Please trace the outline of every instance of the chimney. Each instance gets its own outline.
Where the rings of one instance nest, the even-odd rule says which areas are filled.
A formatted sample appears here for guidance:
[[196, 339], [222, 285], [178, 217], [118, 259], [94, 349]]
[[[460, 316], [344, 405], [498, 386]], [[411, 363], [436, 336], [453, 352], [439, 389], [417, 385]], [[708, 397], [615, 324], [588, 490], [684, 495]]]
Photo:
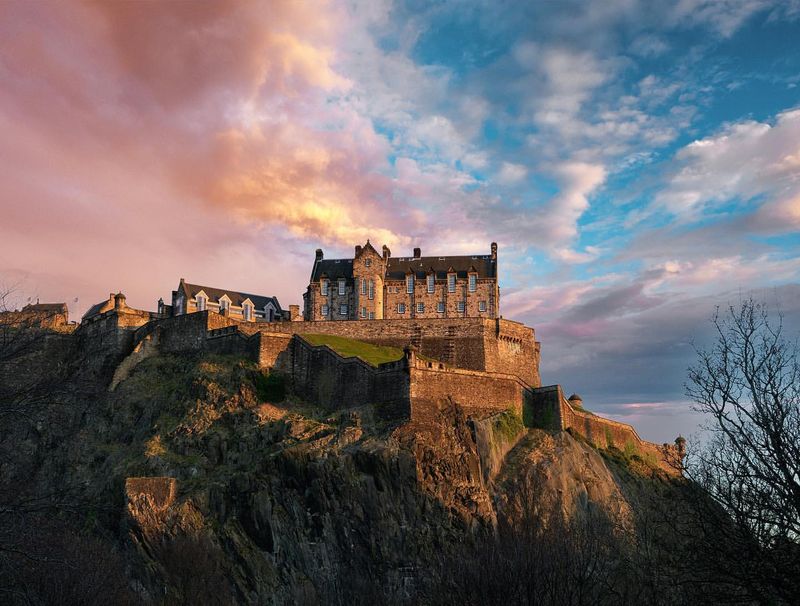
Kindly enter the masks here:
[[492, 242], [490, 247], [491, 251], [491, 255], [492, 259], [497, 259], [497, 244], [496, 242]]
[[421, 256], [421, 249], [418, 247], [417, 247], [413, 249], [413, 254], [414, 258], [420, 258]]
[[388, 259], [391, 255], [390, 249], [385, 245], [383, 245], [382, 249], [384, 261], [389, 260]]
[[357, 256], [361, 253], [362, 249], [362, 246], [360, 245], [356, 245], [355, 248], [355, 256]]
[[114, 296], [115, 305], [115, 309], [119, 310], [123, 308], [125, 305], [126, 298], [125, 295], [120, 292], [115, 295]]
[[317, 248], [316, 251], [315, 261], [319, 261], [323, 259], [323, 251], [321, 248]]

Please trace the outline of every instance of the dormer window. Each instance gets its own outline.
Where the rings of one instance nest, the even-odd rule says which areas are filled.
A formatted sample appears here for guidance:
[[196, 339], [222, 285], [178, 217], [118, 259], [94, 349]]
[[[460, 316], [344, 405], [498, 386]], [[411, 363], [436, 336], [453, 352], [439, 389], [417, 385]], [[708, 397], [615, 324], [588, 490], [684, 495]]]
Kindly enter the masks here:
[[414, 274], [410, 274], [406, 276], [406, 290], [408, 294], [413, 294], [414, 292]]
[[449, 273], [448, 276], [448, 292], [452, 293], [455, 292], [456, 288], [456, 274], [454, 273]]
[[205, 297], [199, 294], [196, 298], [196, 302], [197, 310], [200, 311], [205, 311], [206, 309], [206, 305], [207, 301]]
[[344, 295], [345, 293], [345, 279], [341, 277], [338, 281], [338, 294], [340, 295]]
[[329, 282], [326, 278], [320, 281], [321, 295], [326, 296], [329, 294]]
[[433, 293], [435, 289], [435, 276], [433, 273], [429, 273], [427, 277], [427, 292], [429, 293]]
[[223, 298], [219, 300], [219, 305], [220, 311], [228, 310], [229, 306], [229, 302], [227, 299]]
[[477, 274], [471, 273], [468, 278], [469, 290], [471, 292], [475, 292], [477, 289]]
[[244, 304], [243, 305], [243, 317], [245, 321], [250, 321], [252, 318], [252, 307], [250, 304], [246, 303]]

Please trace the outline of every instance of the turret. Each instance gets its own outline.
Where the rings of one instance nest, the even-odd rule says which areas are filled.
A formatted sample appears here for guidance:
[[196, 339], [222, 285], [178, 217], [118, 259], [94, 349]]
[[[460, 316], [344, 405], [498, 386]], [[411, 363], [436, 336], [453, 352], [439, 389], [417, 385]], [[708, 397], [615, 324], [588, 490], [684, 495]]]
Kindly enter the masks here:
[[114, 307], [116, 310], [120, 310], [126, 307], [126, 298], [124, 294], [119, 291], [114, 297]]

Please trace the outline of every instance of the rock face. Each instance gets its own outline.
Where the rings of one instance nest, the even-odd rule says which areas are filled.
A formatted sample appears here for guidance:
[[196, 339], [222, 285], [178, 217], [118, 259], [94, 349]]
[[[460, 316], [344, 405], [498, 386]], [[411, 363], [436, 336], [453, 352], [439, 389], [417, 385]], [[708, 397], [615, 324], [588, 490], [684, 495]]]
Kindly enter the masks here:
[[150, 354], [114, 377], [114, 390], [108, 389], [113, 371], [87, 379], [77, 371], [63, 380], [53, 404], [38, 412], [34, 428], [22, 421], [1, 438], [4, 448], [13, 444], [18, 457], [7, 464], [11, 477], [24, 474], [35, 489], [44, 492], [58, 486], [73, 486], [85, 502], [101, 504], [103, 514], [92, 519], [96, 531], [112, 535], [127, 559], [131, 582], [144, 602], [157, 603], [165, 593], [185, 599], [201, 582], [187, 585], [177, 562], [191, 562], [193, 577], [214, 579], [214, 599], [206, 595], [206, 603], [292, 604], [297, 603], [379, 603], [389, 596], [410, 598], [431, 565], [479, 537], [493, 534], [499, 522], [511, 524], [532, 509], [559, 508], [568, 516], [582, 516], [592, 507], [623, 524], [631, 523], [631, 510], [618, 478], [597, 450], [562, 433], [527, 430], [511, 412], [475, 421], [450, 401], [441, 401], [438, 413], [421, 424], [391, 424], [369, 405], [330, 417], [298, 401], [268, 402], [262, 388], [263, 376], [246, 361], [220, 356], [196, 358]]

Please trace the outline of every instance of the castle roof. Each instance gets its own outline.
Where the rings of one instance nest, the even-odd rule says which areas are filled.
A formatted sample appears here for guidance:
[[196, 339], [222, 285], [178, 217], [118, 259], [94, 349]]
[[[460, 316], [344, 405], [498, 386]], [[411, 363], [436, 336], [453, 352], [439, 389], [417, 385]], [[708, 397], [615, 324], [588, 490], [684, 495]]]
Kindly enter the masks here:
[[[420, 257], [415, 258], [411, 257], [389, 257], [386, 269], [386, 278], [401, 280], [411, 273], [422, 279], [432, 270], [436, 275], [437, 279], [445, 279], [449, 272], [455, 272], [459, 278], [466, 278], [469, 272], [473, 271], [477, 273], [479, 278], [496, 278], [497, 270], [497, 261], [490, 255], [462, 256]], [[321, 259], [315, 262], [310, 282], [315, 282], [324, 277], [334, 281], [339, 278], [345, 278], [349, 279], [353, 277], [353, 259]]]
[[82, 317], [82, 320], [86, 320], [114, 308], [114, 297], [113, 293], [108, 297], [110, 298], [103, 301], [92, 306], [86, 311]]
[[388, 259], [386, 275], [387, 279], [404, 279], [409, 273], [413, 273], [416, 277], [422, 279], [432, 270], [436, 275], [436, 279], [445, 279], [448, 273], [455, 272], [459, 278], [466, 278], [471, 271], [477, 272], [479, 278], [495, 278], [497, 269], [496, 260], [490, 255], [477, 255], [473, 256], [466, 255], [462, 256], [420, 257], [401, 257]]
[[67, 313], [67, 307], [66, 303], [38, 303], [34, 304], [28, 304], [23, 307], [22, 311], [49, 313], [59, 314], [63, 313]]
[[311, 281], [314, 282], [318, 281], [321, 277], [325, 277], [331, 280], [335, 280], [339, 278], [353, 278], [353, 259], [320, 259], [322, 260], [316, 261], [312, 272]]
[[217, 301], [225, 295], [230, 299], [232, 305], [240, 308], [245, 300], [250, 299], [254, 305], [256, 309], [264, 309], [270, 301], [279, 313], [281, 308], [277, 298], [273, 296], [258, 295], [206, 286], [190, 284], [182, 280], [179, 286], [179, 292], [182, 292], [187, 299], [194, 299], [198, 293], [203, 292], [213, 301]]

